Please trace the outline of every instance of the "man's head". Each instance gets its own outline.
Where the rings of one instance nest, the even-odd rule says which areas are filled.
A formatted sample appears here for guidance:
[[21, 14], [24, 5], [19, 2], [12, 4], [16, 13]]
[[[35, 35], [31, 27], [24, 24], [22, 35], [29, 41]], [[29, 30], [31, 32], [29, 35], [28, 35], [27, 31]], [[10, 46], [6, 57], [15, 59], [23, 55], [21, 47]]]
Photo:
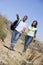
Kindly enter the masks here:
[[19, 20], [19, 14], [16, 14], [17, 20]]
[[28, 18], [28, 16], [24, 16], [23, 18], [23, 22], [25, 22]]

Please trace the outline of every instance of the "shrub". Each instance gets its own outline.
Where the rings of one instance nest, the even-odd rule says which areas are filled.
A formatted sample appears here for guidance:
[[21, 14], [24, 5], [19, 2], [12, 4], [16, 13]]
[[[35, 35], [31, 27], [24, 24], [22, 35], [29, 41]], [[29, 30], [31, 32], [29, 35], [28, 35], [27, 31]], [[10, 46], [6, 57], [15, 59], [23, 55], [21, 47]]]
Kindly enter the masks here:
[[1, 30], [0, 33], [0, 39], [2, 39], [3, 43], [5, 38], [6, 38], [7, 34], [8, 33], [4, 30]]

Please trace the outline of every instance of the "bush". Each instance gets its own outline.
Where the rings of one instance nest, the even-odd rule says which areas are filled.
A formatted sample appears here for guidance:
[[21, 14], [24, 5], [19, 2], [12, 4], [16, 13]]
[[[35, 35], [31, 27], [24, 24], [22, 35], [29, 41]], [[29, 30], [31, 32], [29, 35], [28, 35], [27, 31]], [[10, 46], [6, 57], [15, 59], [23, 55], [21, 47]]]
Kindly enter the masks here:
[[0, 15], [0, 40], [1, 38], [3, 42], [4, 40], [5, 39], [7, 35], [7, 31], [10, 31], [9, 27], [10, 29], [10, 21], [8, 20], [7, 19], [5, 16]]
[[7, 34], [5, 30], [1, 30], [0, 33], [0, 39], [2, 39], [3, 43], [5, 38], [6, 38]]

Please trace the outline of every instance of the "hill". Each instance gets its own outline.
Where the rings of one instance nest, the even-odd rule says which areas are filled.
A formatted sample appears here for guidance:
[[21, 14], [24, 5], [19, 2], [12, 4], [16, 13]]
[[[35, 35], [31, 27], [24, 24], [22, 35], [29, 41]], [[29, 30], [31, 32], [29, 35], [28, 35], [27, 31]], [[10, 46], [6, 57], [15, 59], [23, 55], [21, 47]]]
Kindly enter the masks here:
[[7, 20], [7, 18], [1, 15], [0, 16], [0, 40], [1, 38], [3, 42], [6, 37], [7, 35], [7, 32], [10, 32], [10, 29], [11, 21]]
[[[10, 33], [10, 25], [11, 23], [7, 21], [7, 22], [4, 21], [4, 24], [3, 25], [7, 26], [3, 29], [7, 31], [7, 35], [6, 38], [4, 39], [4, 42], [1, 41], [1, 39], [0, 39], [0, 65], [43, 65], [43, 42], [40, 42], [39, 40], [35, 40], [35, 42], [34, 41], [29, 46], [26, 52], [23, 52], [23, 47], [24, 47], [24, 39], [25, 39], [25, 35], [22, 34], [22, 35], [17, 42], [15, 48], [14, 49], [15, 51], [13, 51], [9, 49], [10, 48], [10, 44], [11, 44], [11, 33]], [[7, 23], [7, 24], [6, 24]], [[8, 27], [9, 26], [9, 27]]]

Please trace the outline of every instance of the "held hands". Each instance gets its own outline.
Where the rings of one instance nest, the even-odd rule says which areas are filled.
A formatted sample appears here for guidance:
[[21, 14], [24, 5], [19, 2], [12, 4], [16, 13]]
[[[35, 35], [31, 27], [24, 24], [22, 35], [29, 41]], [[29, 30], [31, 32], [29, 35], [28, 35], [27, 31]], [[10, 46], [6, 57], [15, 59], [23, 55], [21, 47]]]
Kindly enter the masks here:
[[23, 28], [24, 29], [20, 32], [24, 33], [27, 33], [27, 28]]

